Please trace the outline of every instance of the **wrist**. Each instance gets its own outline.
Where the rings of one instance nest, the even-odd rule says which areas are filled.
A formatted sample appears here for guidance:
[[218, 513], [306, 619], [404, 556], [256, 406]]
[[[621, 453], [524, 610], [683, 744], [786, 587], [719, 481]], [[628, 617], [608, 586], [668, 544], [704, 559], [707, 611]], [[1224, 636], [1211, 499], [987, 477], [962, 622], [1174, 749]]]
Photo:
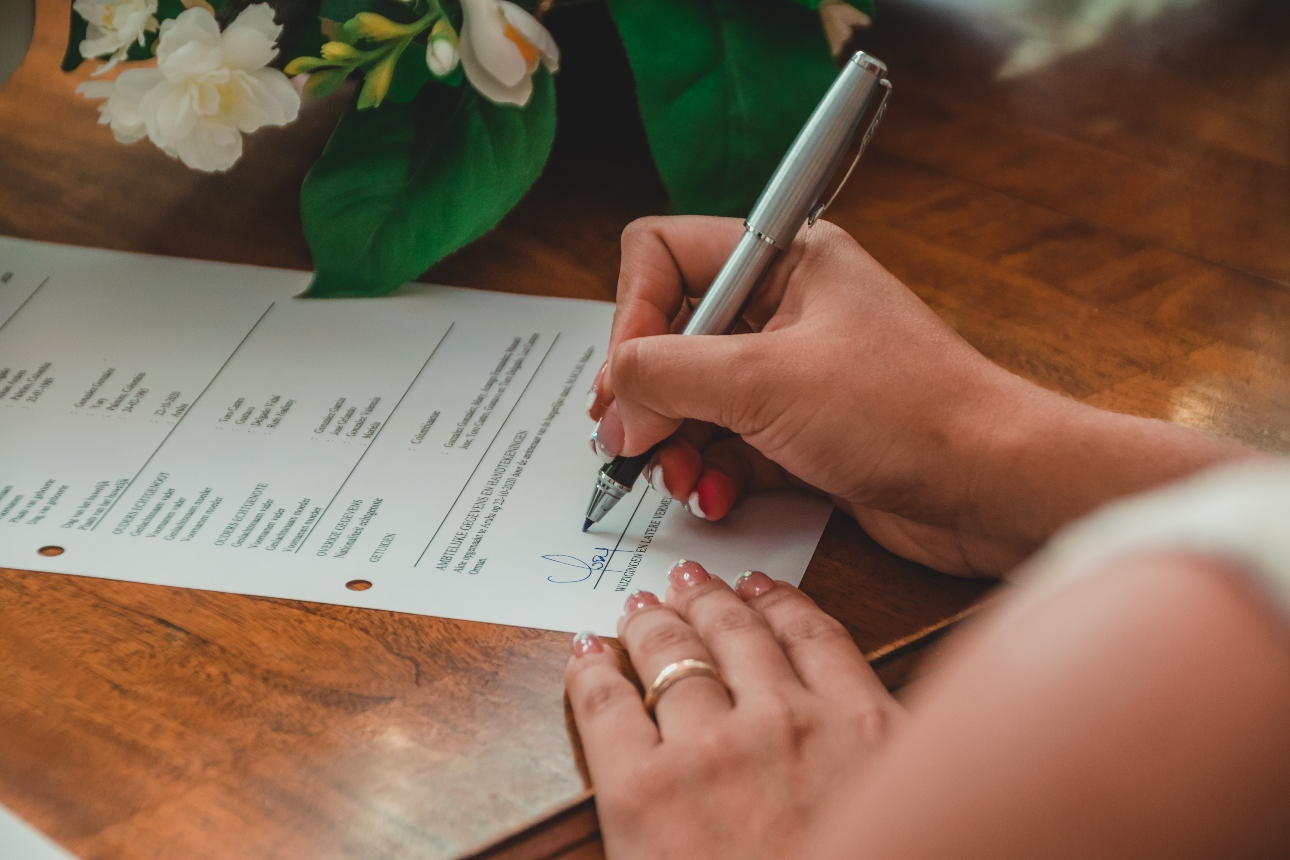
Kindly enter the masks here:
[[1104, 411], [1047, 390], [1014, 376], [999, 387], [998, 399], [989, 407], [994, 417], [979, 424], [986, 437], [976, 441], [968, 505], [969, 529], [996, 543], [1000, 556], [1014, 556], [1002, 569], [1007, 569], [1046, 542], [1058, 529], [1114, 499], [1138, 493], [1225, 461], [1259, 456], [1247, 448], [1168, 422]]

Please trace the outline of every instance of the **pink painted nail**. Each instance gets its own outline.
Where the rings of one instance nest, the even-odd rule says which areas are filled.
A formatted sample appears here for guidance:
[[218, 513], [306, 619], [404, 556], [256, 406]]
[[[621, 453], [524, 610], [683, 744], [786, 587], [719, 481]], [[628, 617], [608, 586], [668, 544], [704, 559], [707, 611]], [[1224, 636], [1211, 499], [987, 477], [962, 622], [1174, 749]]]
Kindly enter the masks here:
[[774, 586], [774, 581], [764, 573], [757, 571], [744, 571], [735, 581], [735, 592], [744, 600], [750, 600], [771, 590]]
[[635, 590], [629, 596], [624, 605], [624, 613], [629, 614], [651, 606], [661, 605], [658, 597], [651, 592], [639, 590]]
[[680, 589], [704, 582], [711, 578], [704, 568], [696, 562], [681, 559], [673, 565], [669, 571], [668, 578], [673, 587]]
[[572, 642], [572, 652], [575, 657], [581, 657], [595, 653], [601, 653], [605, 650], [603, 642], [593, 631], [582, 631], [574, 636]]

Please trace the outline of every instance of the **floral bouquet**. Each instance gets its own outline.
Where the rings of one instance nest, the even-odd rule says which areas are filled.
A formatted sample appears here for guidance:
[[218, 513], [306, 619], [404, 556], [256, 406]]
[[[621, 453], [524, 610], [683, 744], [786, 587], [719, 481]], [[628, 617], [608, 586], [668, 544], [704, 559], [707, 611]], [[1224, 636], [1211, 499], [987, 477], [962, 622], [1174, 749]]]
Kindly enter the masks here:
[[[554, 142], [560, 48], [541, 22], [554, 0], [279, 0], [250, 4], [243, 0], [74, 0], [64, 71], [94, 57], [103, 63], [78, 91], [101, 102], [100, 119], [123, 144], [146, 138], [196, 171], [223, 171], [241, 156], [243, 135], [267, 125], [283, 125], [297, 118], [302, 98], [320, 98], [355, 80], [353, 99], [301, 188], [302, 221], [316, 266], [310, 296], [377, 295], [389, 292], [491, 229], [521, 198], [541, 173]], [[676, 212], [744, 215], [792, 138], [836, 74], [834, 55], [873, 11], [869, 0], [606, 0], [633, 72], [645, 135]]]

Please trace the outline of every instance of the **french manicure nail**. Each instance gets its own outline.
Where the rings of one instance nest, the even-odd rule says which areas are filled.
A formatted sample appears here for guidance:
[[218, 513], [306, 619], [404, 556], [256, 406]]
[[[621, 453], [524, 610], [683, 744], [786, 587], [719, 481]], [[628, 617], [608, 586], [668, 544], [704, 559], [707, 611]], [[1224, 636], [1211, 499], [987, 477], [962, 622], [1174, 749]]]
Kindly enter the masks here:
[[700, 505], [700, 499], [699, 492], [696, 490], [691, 493], [685, 508], [693, 515], [701, 519], [707, 519]]
[[589, 414], [592, 408], [595, 404], [598, 396], [598, 387], [594, 384], [588, 391], [586, 402], [586, 410]]
[[673, 587], [680, 589], [704, 582], [711, 578], [705, 569], [696, 562], [681, 559], [670, 568], [668, 575], [669, 580]]
[[670, 498], [665, 482], [663, 468], [661, 464], [655, 464], [650, 470], [648, 474], [648, 482], [650, 487], [665, 497]]
[[593, 434], [596, 441], [597, 449], [601, 456], [611, 460], [622, 452], [624, 443], [625, 431], [615, 402], [608, 406], [599, 421]]
[[596, 429], [594, 429], [589, 438], [590, 448], [595, 455], [605, 463], [609, 463], [614, 459], [613, 455], [608, 453], [604, 447], [599, 437], [600, 431], [600, 423], [598, 423]]
[[581, 657], [595, 653], [600, 653], [605, 650], [603, 642], [593, 631], [582, 631], [574, 636], [572, 642], [572, 652], [575, 657]]
[[651, 592], [639, 590], [634, 590], [629, 596], [624, 605], [624, 614], [630, 614], [647, 607], [661, 605], [658, 597]]
[[774, 581], [764, 573], [757, 571], [744, 571], [735, 581], [735, 592], [744, 600], [749, 600], [767, 592], [774, 587]]

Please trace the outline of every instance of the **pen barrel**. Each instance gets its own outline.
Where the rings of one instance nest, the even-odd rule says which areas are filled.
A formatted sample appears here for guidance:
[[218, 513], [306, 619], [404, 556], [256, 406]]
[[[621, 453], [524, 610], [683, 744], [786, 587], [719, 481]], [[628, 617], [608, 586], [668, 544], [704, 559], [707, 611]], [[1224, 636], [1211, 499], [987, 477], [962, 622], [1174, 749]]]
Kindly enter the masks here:
[[845, 66], [786, 153], [746, 221], [748, 228], [782, 250], [789, 246], [837, 168], [862, 118], [868, 109], [886, 72], [886, 64], [862, 52], [857, 52]]
[[745, 231], [737, 246], [710, 286], [703, 299], [693, 312], [684, 330], [685, 335], [727, 334], [763, 274], [779, 251], [776, 247], [750, 231]]

